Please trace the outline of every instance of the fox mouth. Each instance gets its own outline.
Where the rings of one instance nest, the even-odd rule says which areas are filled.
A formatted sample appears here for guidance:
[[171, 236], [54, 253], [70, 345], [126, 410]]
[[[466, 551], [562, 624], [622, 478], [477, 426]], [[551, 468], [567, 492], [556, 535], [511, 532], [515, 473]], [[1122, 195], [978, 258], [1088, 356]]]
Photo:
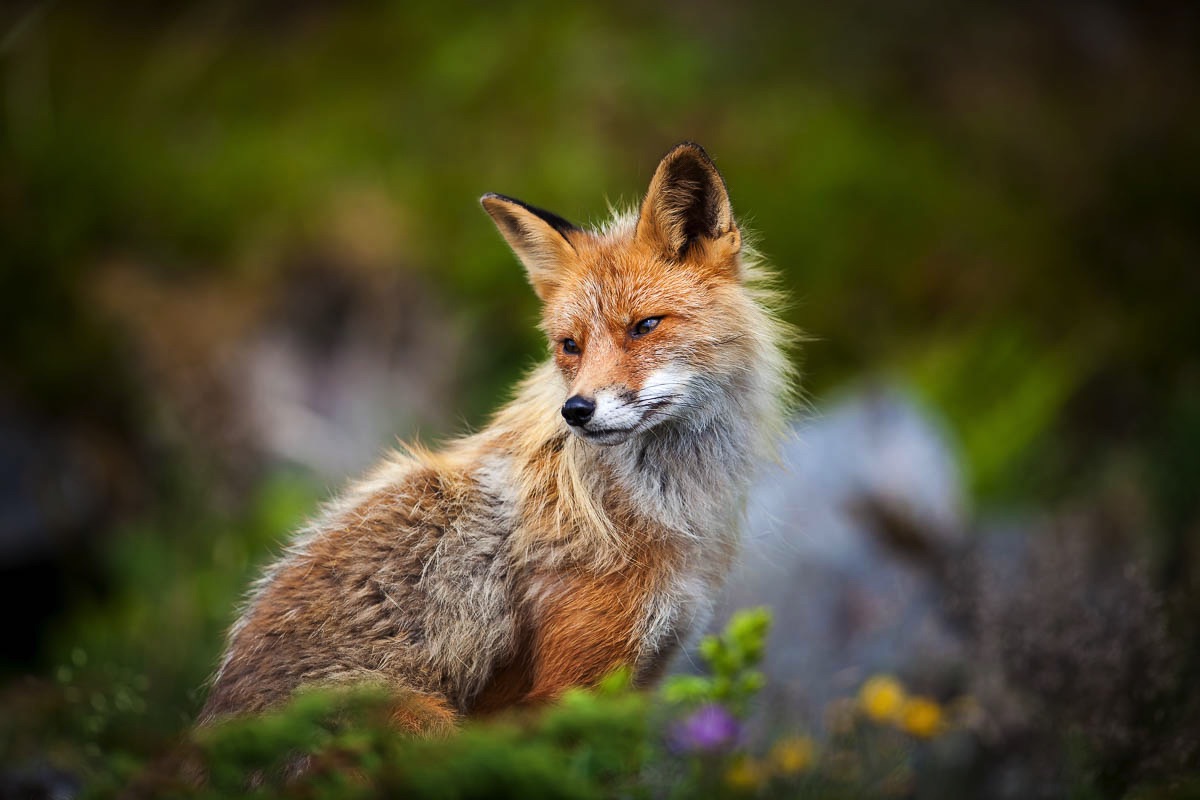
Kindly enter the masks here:
[[[587, 423], [571, 425], [570, 429], [572, 433], [593, 444], [604, 446], [620, 444], [639, 434], [652, 428], [664, 419], [671, 418], [670, 409], [676, 405], [677, 397], [657, 397], [628, 404], [625, 409], [625, 419], [620, 421], [628, 424], [602, 427]], [[629, 411], [636, 409], [637, 419], [630, 419]]]
[[600, 429], [578, 428], [574, 431], [585, 439], [600, 445], [618, 444], [626, 440], [636, 430], [637, 426], [623, 428], [606, 428]]
[[632, 425], [621, 427], [614, 427], [598, 428], [582, 426], [572, 428], [574, 433], [591, 442], [600, 445], [611, 445], [621, 443], [653, 426], [656, 419], [664, 408], [670, 405], [670, 401], [662, 401], [648, 407], [638, 421]]

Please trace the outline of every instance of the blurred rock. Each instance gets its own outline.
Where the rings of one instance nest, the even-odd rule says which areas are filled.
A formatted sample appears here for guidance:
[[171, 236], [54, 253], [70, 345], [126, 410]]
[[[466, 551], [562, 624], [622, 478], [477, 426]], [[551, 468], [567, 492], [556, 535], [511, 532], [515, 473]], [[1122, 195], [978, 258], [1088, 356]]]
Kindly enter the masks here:
[[800, 726], [817, 733], [827, 729], [868, 677], [886, 672], [900, 677], [907, 690], [943, 701], [967, 697], [975, 712], [923, 753], [921, 797], [965, 796], [973, 780], [972, 797], [1014, 798], [1066, 796], [1071, 780], [1084, 780], [1118, 797], [1136, 782], [1160, 780], [1192, 765], [1200, 754], [1200, 696], [1192, 689], [1195, 657], [1182, 648], [1196, 625], [1184, 615], [1174, 617], [1139, 543], [1149, 522], [1144, 501], [1124, 490], [1094, 493], [1083, 503], [1043, 513], [968, 521], [958, 466], [941, 428], [896, 389], [877, 389], [849, 397], [796, 428], [783, 450], [782, 464], [762, 478], [750, 496], [744, 556], [714, 614], [714, 631], [738, 608], [765, 605], [775, 618], [763, 665], [767, 681], [752, 732]]
[[794, 427], [782, 451], [781, 465], [764, 476], [751, 494], [741, 563], [730, 579], [713, 619], [714, 630], [723, 627], [732, 610], [765, 604], [773, 611], [774, 621], [764, 666], [769, 696], [763, 706], [774, 717], [819, 721], [828, 702], [852, 693], [867, 676], [880, 672], [923, 675], [928, 683], [962, 659], [963, 644], [938, 611], [939, 589], [926, 566], [897, 556], [897, 547], [882, 541], [870, 509], [885, 509], [923, 531], [913, 547], [959, 547], [965, 530], [960, 469], [941, 428], [900, 391], [893, 388], [874, 388], [847, 398]]
[[121, 329], [150, 408], [154, 409], [156, 434], [183, 453], [201, 453], [215, 465], [210, 481], [237, 487], [266, 464], [285, 462], [335, 483], [370, 464], [399, 435], [403, 437], [420, 428], [445, 429], [448, 423], [446, 398], [454, 394], [460, 337], [439, 307], [432, 289], [391, 265], [362, 266], [346, 256], [313, 251], [261, 277], [239, 273], [169, 276], [135, 264], [113, 264], [103, 271], [93, 293]]
[[396, 276], [368, 278], [314, 259], [295, 267], [260, 325], [241, 346], [229, 374], [236, 391], [238, 411], [248, 422], [258, 449], [272, 459], [304, 467], [325, 479], [336, 480], [366, 467], [388, 447], [422, 427], [445, 428], [447, 399], [453, 393], [460, 339], [454, 326], [448, 324], [427, 288]]

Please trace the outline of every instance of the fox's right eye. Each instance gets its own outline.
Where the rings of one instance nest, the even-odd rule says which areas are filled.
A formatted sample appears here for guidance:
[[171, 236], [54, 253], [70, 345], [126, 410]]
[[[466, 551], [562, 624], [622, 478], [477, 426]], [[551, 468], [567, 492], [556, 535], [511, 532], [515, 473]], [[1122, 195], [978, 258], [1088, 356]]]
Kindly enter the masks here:
[[575, 340], [570, 338], [565, 338], [562, 342], [563, 351], [568, 354], [579, 354], [581, 350]]

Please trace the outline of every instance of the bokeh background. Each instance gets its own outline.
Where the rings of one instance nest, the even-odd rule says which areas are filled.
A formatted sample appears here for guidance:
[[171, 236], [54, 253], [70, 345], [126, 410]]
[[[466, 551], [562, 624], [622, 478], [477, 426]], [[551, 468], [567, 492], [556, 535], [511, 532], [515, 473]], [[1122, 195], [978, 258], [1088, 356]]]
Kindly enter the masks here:
[[[7, 767], [47, 762], [78, 769], [116, 753], [151, 753], [194, 718], [236, 601], [250, 577], [320, 500], [400, 437], [436, 440], [483, 423], [516, 378], [545, 352], [522, 271], [476, 203], [482, 192], [501, 191], [587, 224], [638, 198], [663, 151], [683, 138], [702, 142], [725, 174], [733, 202], [793, 298], [786, 315], [809, 336], [794, 355], [804, 368], [806, 467], [774, 474], [758, 494], [762, 518], [826, 544], [844, 533], [877, 543], [841, 551], [834, 572], [868, 576], [854, 597], [895, 580], [861, 564], [897, 560], [926, 615], [947, 611], [945, 566], [999, 550], [1010, 565], [1070, 529], [1032, 584], [992, 604], [1007, 623], [983, 632], [978, 601], [968, 651], [1005, 666], [1009, 683], [1053, 669], [1097, 678], [1071, 708], [1024, 713], [1022, 738], [1052, 718], [1081, 726], [1146, 681], [1150, 662], [1171, 673], [1150, 694], [1176, 717], [1137, 706], [1120, 732], [1116, 791], [1174, 768], [1144, 763], [1144, 752], [1187, 747], [1197, 701], [1184, 677], [1200, 662], [1194, 621], [1200, 609], [1200, 16], [1194, 2], [991, 2], [693, 3], [292, 3], [9, 2], [0, 7], [0, 398], [0, 755]], [[776, 625], [777, 645], [820, 651], [862, 632], [863, 602], [835, 606], [808, 625]], [[830, 694], [879, 668], [920, 675], [892, 637], [819, 667]], [[854, 534], [805, 524], [805, 511], [836, 496]], [[1043, 653], [1034, 642], [1009, 659], [1001, 650], [1035, 622], [1047, 620]], [[1091, 564], [1068, 590], [1036, 594], [1068, 565]], [[1065, 629], [1097, 608], [1107, 608], [1083, 646]], [[955, 656], [948, 681], [970, 689], [971, 656]], [[1138, 599], [1097, 600], [1123, 579]], [[769, 504], [798, 493], [814, 498], [806, 509]], [[804, 572], [811, 587], [845, 582]], [[1061, 695], [1062, 681], [1025, 694]], [[843, 483], [823, 485], [836, 461]], [[1154, 642], [1127, 641], [1153, 628]]]

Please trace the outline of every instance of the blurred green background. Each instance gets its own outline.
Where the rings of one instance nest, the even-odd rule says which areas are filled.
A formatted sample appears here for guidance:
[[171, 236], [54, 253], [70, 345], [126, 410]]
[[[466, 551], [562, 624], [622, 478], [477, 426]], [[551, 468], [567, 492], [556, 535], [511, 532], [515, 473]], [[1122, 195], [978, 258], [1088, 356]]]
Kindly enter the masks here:
[[974, 505], [982, 512], [1101, 504], [1136, 528], [1165, 588], [1195, 598], [1200, 522], [1200, 15], [1194, 2], [850, 3], [517, 3], [6, 3], [0, 11], [0, 445], [3, 605], [18, 611], [0, 665], [6, 714], [0, 755], [60, 748], [67, 759], [94, 756], [114, 740], [134, 750], [180, 729], [193, 716], [245, 580], [317, 501], [399, 436], [433, 440], [483, 422], [516, 377], [543, 353], [532, 292], [476, 198], [501, 191], [587, 224], [638, 198], [662, 152], [684, 138], [703, 143], [724, 173], [735, 205], [794, 299], [787, 315], [811, 337], [802, 350], [805, 398], [814, 407], [849, 387], [883, 379], [906, 385], [945, 423], [960, 446]]

